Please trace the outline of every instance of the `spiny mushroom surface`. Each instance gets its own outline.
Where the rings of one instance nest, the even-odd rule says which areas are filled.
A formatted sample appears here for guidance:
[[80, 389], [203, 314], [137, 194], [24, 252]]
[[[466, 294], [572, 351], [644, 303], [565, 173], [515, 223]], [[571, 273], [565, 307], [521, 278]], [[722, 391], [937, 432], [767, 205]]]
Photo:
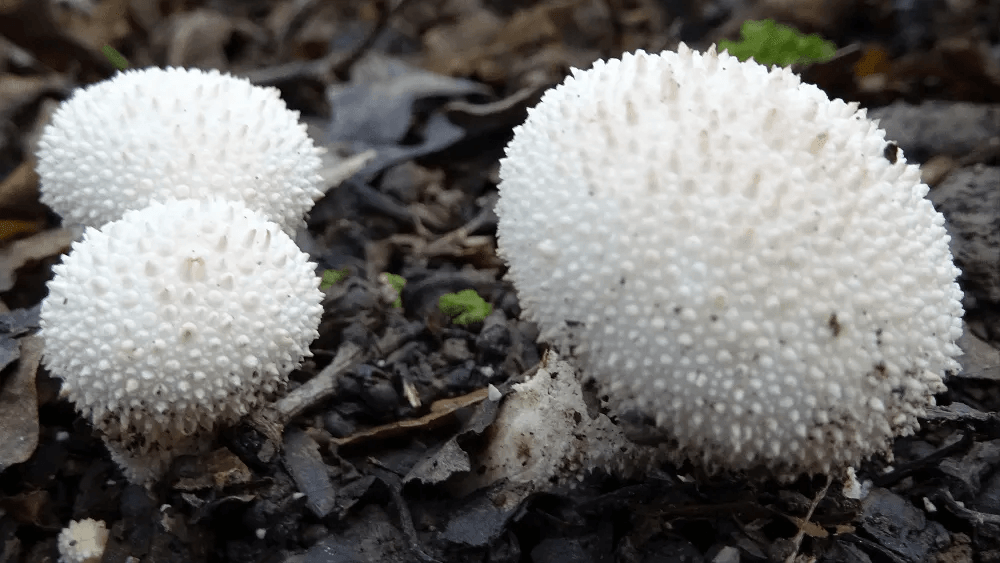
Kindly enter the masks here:
[[942, 218], [926, 199], [918, 168], [888, 149], [884, 134], [856, 104], [833, 100], [786, 69], [741, 62], [725, 53], [692, 51], [682, 44], [677, 52], [627, 54], [572, 73], [561, 85], [547, 92], [512, 139], [500, 167], [498, 243], [527, 318], [541, 325], [543, 339], [573, 347], [589, 374], [608, 390], [617, 408], [638, 408], [676, 440], [677, 457], [696, 460], [710, 470], [767, 467], [780, 478], [853, 466], [876, 452], [888, 453], [893, 437], [914, 431], [918, 417], [943, 389], [943, 373], [957, 369], [955, 340], [961, 333], [961, 296]]
[[288, 373], [300, 364], [317, 332], [323, 306], [313, 263], [278, 226], [237, 202], [184, 200], [153, 204], [98, 229], [88, 228], [56, 271], [40, 313], [45, 341], [44, 366], [62, 381], [62, 391], [103, 434], [114, 458], [133, 482], [146, 482], [158, 477], [177, 454], [198, 452], [208, 445], [215, 425], [236, 421], [284, 385]]
[[291, 234], [304, 223], [304, 215], [323, 194], [319, 188], [320, 150], [314, 146], [296, 112], [288, 109], [275, 88], [253, 86], [248, 80], [212, 71], [175, 68], [152, 68], [122, 72], [109, 79], [78, 90], [58, 108], [39, 141], [37, 169], [41, 179], [41, 201], [70, 221], [94, 227], [120, 218], [126, 210], [143, 208], [155, 200], [215, 197], [243, 201]]

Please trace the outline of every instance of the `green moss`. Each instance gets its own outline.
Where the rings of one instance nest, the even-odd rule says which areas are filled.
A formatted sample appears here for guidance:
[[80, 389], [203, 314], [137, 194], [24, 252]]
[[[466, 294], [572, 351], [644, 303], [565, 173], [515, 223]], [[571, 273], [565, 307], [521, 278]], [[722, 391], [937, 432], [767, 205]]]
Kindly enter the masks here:
[[780, 24], [769, 19], [760, 21], [745, 21], [741, 27], [741, 40], [737, 42], [724, 40], [719, 42], [718, 51], [726, 50], [733, 56], [744, 62], [752, 56], [756, 62], [766, 65], [788, 66], [794, 63], [808, 63], [821, 62], [831, 59], [836, 50], [835, 45], [815, 34], [804, 35], [793, 28]]
[[440, 310], [446, 315], [452, 318], [453, 323], [464, 325], [481, 321], [492, 312], [492, 306], [483, 300], [474, 290], [469, 289], [458, 292], [442, 295], [438, 303]]
[[347, 267], [339, 270], [328, 269], [323, 272], [321, 278], [320, 289], [324, 290], [338, 283], [347, 277], [349, 273]]
[[[388, 280], [390, 285], [396, 290], [397, 294], [400, 294], [407, 281], [401, 276], [389, 273], [385, 273], [385, 275]], [[402, 308], [401, 297], [399, 297], [393, 302], [392, 306], [398, 308]]]
[[114, 67], [120, 70], [124, 70], [130, 67], [128, 60], [119, 52], [110, 45], [104, 45], [102, 48], [102, 53]]

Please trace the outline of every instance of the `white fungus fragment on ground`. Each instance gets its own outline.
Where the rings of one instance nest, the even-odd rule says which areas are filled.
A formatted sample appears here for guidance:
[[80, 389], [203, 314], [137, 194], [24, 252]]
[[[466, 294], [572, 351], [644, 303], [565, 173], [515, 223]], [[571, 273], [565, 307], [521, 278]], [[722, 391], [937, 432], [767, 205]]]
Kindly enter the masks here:
[[97, 563], [102, 559], [109, 533], [104, 522], [92, 519], [85, 519], [78, 521], [71, 521], [68, 526], [60, 532], [57, 542], [60, 563]]
[[863, 500], [868, 494], [872, 486], [871, 480], [858, 481], [854, 468], [849, 467], [845, 472], [842, 494], [846, 498], [857, 500]]
[[834, 100], [790, 71], [737, 60], [725, 53], [692, 51], [682, 44], [676, 52], [626, 54], [579, 71], [546, 93], [514, 135], [500, 166], [498, 242], [527, 319], [539, 324], [543, 339], [574, 350], [586, 371], [610, 394], [613, 408], [637, 408], [677, 439], [677, 460], [692, 459], [711, 471], [765, 467], [781, 478], [840, 470], [879, 452], [890, 456], [892, 438], [914, 432], [918, 418], [944, 388], [944, 372], [957, 370], [962, 307], [943, 217], [933, 209], [918, 170], [897, 151], [887, 157], [885, 135], [857, 104]]
[[41, 309], [42, 334], [45, 339], [44, 364], [53, 375], [62, 379], [62, 391], [103, 435], [112, 456], [132, 482], [146, 483], [159, 477], [176, 455], [206, 451], [216, 426], [234, 422], [282, 388], [289, 374], [308, 355], [323, 311], [314, 264], [277, 225], [238, 202], [185, 200], [154, 204], [97, 229], [89, 228], [60, 265], [53, 266], [55, 275]]
[[120, 218], [126, 210], [143, 208], [154, 200], [216, 197], [243, 202], [291, 234], [304, 224], [306, 213], [321, 195], [321, 155], [298, 120], [300, 113], [288, 109], [276, 88], [254, 86], [248, 80], [217, 72], [176, 68], [148, 68], [122, 72], [109, 79], [77, 90], [58, 108], [39, 141], [37, 169], [40, 177], [41, 201], [70, 222], [94, 227]]
[[549, 351], [535, 374], [524, 382], [512, 386], [513, 392], [506, 396], [487, 435], [488, 446], [478, 460], [479, 469], [472, 471], [464, 485], [465, 490], [483, 487], [505, 479], [512, 485], [525, 485], [531, 491], [556, 483], [571, 484], [595, 469], [603, 469], [627, 476], [644, 469], [656, 454], [656, 449], [631, 443], [617, 426], [604, 414], [590, 415], [584, 400], [581, 384], [573, 366]]

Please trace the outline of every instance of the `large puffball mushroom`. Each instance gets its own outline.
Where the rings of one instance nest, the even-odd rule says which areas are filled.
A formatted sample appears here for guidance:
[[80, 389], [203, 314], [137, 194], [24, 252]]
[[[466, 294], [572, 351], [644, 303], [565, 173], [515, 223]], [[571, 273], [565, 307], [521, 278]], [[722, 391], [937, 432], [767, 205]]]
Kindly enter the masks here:
[[55, 271], [40, 313], [45, 346], [44, 364], [53, 375], [62, 378], [62, 391], [103, 435], [111, 453], [132, 482], [145, 483], [158, 478], [176, 455], [200, 452], [210, 445], [213, 428], [237, 420], [282, 387], [289, 372], [298, 366], [315, 338], [322, 311], [319, 281], [307, 257], [277, 225], [238, 202], [181, 200], [153, 204], [97, 229], [89, 227]]
[[37, 169], [41, 179], [41, 201], [71, 222], [95, 227], [120, 218], [126, 210], [142, 208], [156, 200], [217, 197], [246, 203], [290, 234], [304, 224], [304, 215], [323, 194], [320, 190], [320, 153], [298, 120], [299, 113], [288, 109], [275, 88], [253, 86], [248, 80], [212, 71], [175, 68], [151, 68], [121, 72], [110, 79], [79, 89], [58, 108], [39, 141]]
[[561, 85], [547, 92], [515, 133], [500, 167], [498, 243], [527, 318], [540, 325], [543, 339], [572, 348], [618, 409], [639, 409], [676, 441], [677, 457], [695, 460], [709, 470], [767, 468], [779, 477], [844, 469], [877, 452], [889, 453], [892, 438], [917, 429], [917, 418], [943, 389], [943, 373], [957, 369], [955, 340], [961, 335], [961, 296], [942, 218], [926, 199], [918, 168], [888, 149], [884, 134], [855, 104], [832, 99], [785, 68], [770, 69], [714, 52], [694, 52], [682, 44], [677, 52], [627, 54], [572, 73]]

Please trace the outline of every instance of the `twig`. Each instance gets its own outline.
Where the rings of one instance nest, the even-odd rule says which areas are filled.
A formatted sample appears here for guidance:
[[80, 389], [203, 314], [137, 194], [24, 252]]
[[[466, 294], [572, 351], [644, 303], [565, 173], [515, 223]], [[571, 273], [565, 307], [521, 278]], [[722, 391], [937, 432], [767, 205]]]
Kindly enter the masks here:
[[[825, 497], [832, 480], [829, 475], [826, 475], [824, 485], [813, 500], [809, 509], [804, 518], [804, 522], [809, 522], [816, 508], [821, 501]], [[786, 559], [784, 563], [794, 563], [795, 559], [798, 554], [801, 543], [805, 533], [805, 528], [802, 526], [798, 526], [798, 531], [792, 541], [793, 550]]]
[[268, 461], [278, 450], [282, 441], [282, 434], [287, 423], [295, 417], [325, 400], [335, 393], [339, 378], [357, 365], [371, 359], [384, 357], [397, 349], [406, 341], [416, 336], [412, 330], [390, 330], [368, 351], [363, 350], [360, 346], [352, 342], [344, 342], [338, 349], [333, 361], [314, 377], [282, 398], [252, 414], [248, 420], [249, 424], [268, 439], [268, 443], [261, 447], [258, 456], [262, 461]]

